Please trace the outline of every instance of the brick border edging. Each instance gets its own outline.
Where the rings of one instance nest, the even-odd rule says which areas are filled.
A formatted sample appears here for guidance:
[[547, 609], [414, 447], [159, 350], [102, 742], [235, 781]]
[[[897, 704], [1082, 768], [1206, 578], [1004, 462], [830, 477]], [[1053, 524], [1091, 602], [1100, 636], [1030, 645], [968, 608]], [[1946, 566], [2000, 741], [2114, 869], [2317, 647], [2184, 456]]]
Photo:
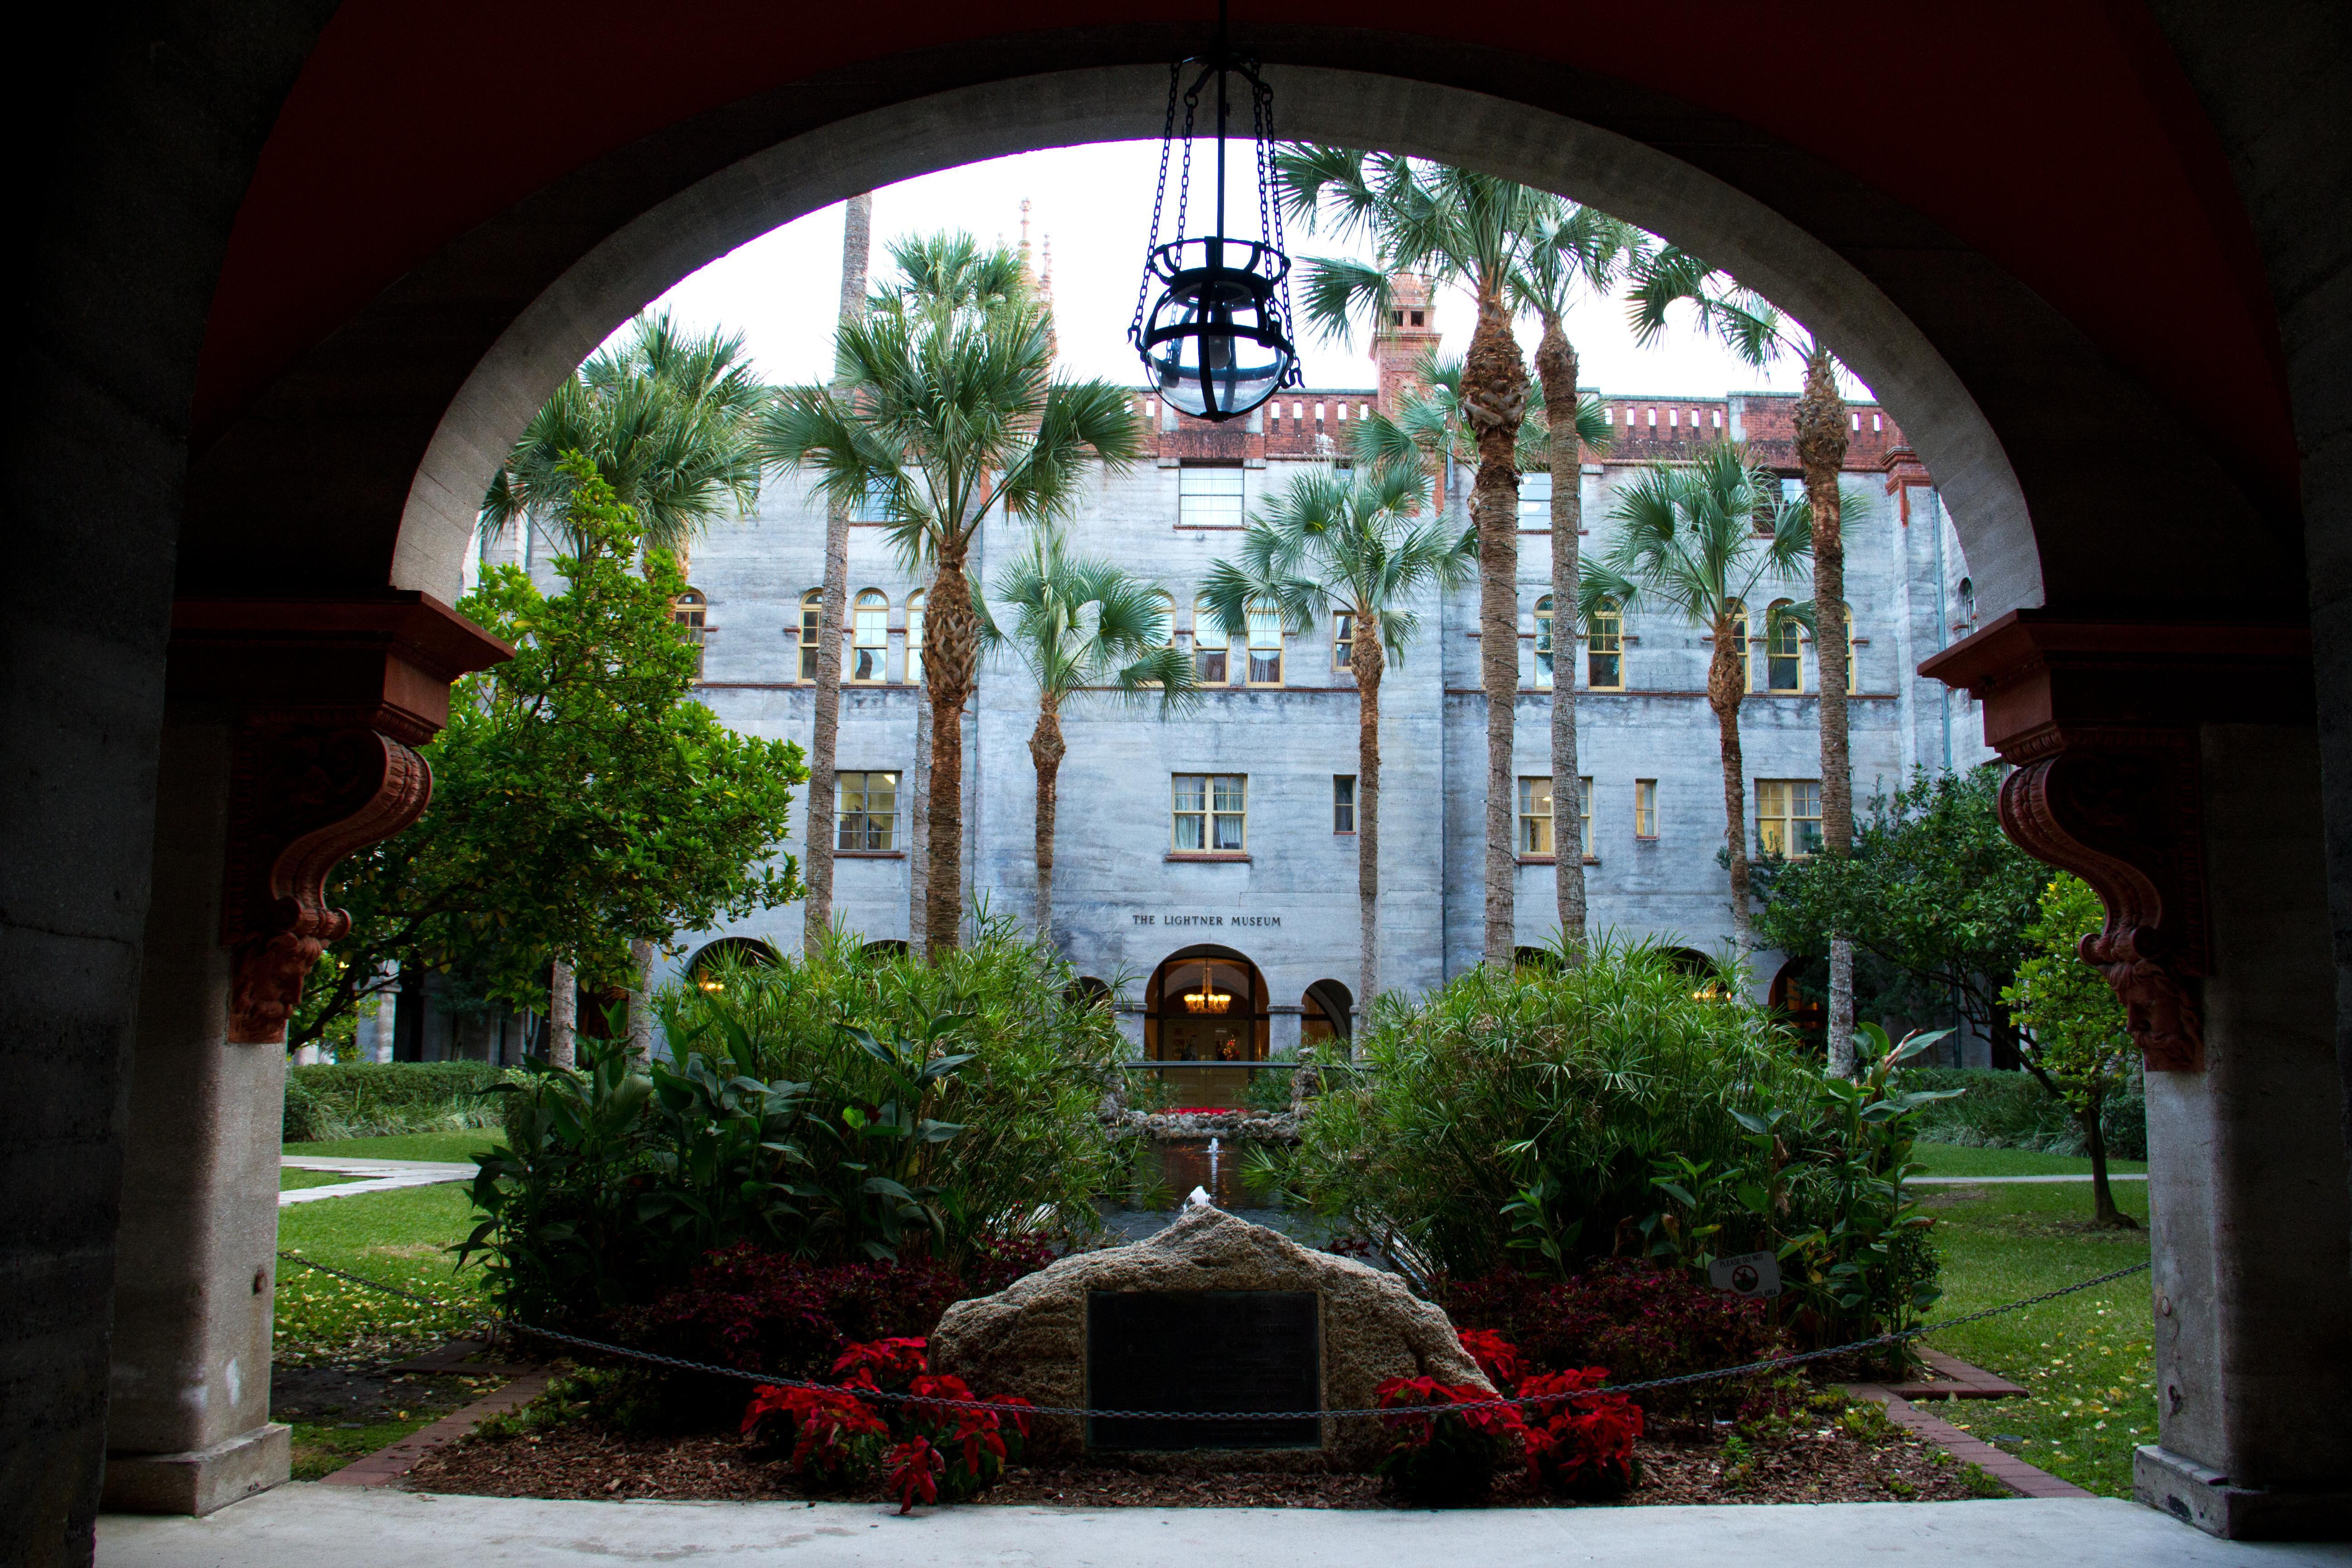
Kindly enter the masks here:
[[434, 1449], [467, 1434], [481, 1420], [516, 1409], [542, 1394], [553, 1374], [545, 1369], [527, 1372], [491, 1394], [380, 1450], [362, 1458], [323, 1478], [317, 1484], [358, 1487], [380, 1487], [393, 1484]]
[[2041, 1470], [1925, 1411], [1883, 1384], [1856, 1384], [1846, 1385], [1850, 1396], [1881, 1403], [1891, 1422], [1937, 1444], [1958, 1462], [1973, 1463], [2023, 1498], [2089, 1498], [2097, 1495]]

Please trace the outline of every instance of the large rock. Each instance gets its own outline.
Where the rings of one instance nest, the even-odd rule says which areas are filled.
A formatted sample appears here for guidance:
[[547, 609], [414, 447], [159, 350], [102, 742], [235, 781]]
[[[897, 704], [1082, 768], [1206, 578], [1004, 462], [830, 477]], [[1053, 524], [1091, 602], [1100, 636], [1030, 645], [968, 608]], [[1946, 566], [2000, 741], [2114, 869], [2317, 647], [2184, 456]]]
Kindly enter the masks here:
[[[1423, 1375], [1492, 1392], [1439, 1307], [1413, 1297], [1398, 1278], [1349, 1259], [1307, 1248], [1274, 1231], [1196, 1202], [1157, 1235], [1132, 1245], [1066, 1257], [997, 1294], [951, 1306], [930, 1341], [932, 1368], [960, 1376], [984, 1396], [1012, 1393], [1041, 1405], [1087, 1405], [1088, 1295], [1097, 1292], [1302, 1291], [1319, 1298], [1321, 1409], [1359, 1409], [1375, 1405], [1378, 1385], [1390, 1377]], [[1324, 1420], [1322, 1456], [1339, 1468], [1368, 1468], [1391, 1440], [1374, 1417]], [[1036, 1420], [1029, 1451], [1039, 1458], [1067, 1458], [1084, 1450], [1084, 1424], [1072, 1416]]]

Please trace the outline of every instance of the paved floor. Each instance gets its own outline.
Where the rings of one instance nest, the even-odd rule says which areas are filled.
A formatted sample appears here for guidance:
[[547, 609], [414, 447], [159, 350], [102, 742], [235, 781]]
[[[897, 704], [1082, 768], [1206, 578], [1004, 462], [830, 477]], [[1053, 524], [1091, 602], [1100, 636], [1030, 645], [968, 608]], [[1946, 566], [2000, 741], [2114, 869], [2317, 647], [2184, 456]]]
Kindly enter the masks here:
[[473, 1163], [374, 1160], [297, 1154], [281, 1156], [281, 1168], [345, 1173], [362, 1178], [352, 1182], [280, 1191], [278, 1206], [395, 1188], [471, 1181], [478, 1171]]
[[1420, 1512], [1287, 1510], [1052, 1510], [979, 1506], [925, 1511], [907, 1520], [869, 1505], [618, 1503], [483, 1499], [292, 1483], [201, 1520], [108, 1516], [100, 1521], [100, 1568], [618, 1568], [639, 1563], [861, 1565], [915, 1568], [1000, 1564], [1012, 1568], [1207, 1568], [1271, 1563], [1288, 1568], [1399, 1568], [1453, 1562], [1498, 1568], [1637, 1563], [1646, 1568], [2315, 1568], [2352, 1565], [2352, 1545], [2257, 1545], [2218, 1542], [2151, 1510], [2111, 1500]]

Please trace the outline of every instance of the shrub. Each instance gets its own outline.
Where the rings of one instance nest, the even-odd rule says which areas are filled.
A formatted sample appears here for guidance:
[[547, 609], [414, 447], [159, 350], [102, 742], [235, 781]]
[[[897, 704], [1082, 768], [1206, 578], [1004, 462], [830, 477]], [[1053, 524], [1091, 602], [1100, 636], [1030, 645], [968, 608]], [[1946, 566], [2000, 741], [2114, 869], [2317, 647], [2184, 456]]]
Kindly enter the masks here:
[[[1552, 1374], [1603, 1364], [1622, 1382], [1642, 1382], [1759, 1360], [1774, 1352], [1780, 1340], [1763, 1301], [1712, 1289], [1684, 1270], [1639, 1260], [1612, 1260], [1563, 1283], [1512, 1269], [1444, 1287], [1440, 1301], [1454, 1320], [1480, 1326], [1463, 1333], [1464, 1345], [1495, 1375], [1473, 1341], [1501, 1342], [1531, 1374]], [[1642, 1392], [1639, 1403], [1656, 1412], [1679, 1412], [1735, 1402], [1743, 1396], [1739, 1384], [1726, 1382]]]
[[[1957, 1097], [1928, 1107], [1921, 1116], [1917, 1135], [1923, 1141], [1977, 1147], [2021, 1149], [2077, 1156], [2086, 1152], [2083, 1131], [2064, 1105], [2025, 1072], [1975, 1068], [1914, 1068], [1906, 1079], [1914, 1089], [1960, 1090]], [[2147, 1153], [2144, 1085], [2136, 1072], [2127, 1082], [2110, 1091], [2102, 1107], [2101, 1126], [2111, 1158], [2145, 1160]]]
[[842, 1358], [855, 1346], [919, 1344], [930, 1334], [949, 1306], [971, 1293], [959, 1275], [920, 1262], [816, 1264], [742, 1243], [709, 1255], [694, 1268], [689, 1280], [645, 1305], [617, 1310], [607, 1323], [625, 1342], [677, 1357], [781, 1378], [815, 1380], [846, 1372]]
[[288, 1069], [281, 1134], [286, 1142], [321, 1142], [499, 1125], [501, 1106], [493, 1088], [517, 1076], [509, 1069], [481, 1061], [296, 1065]]
[[1515, 1390], [1519, 1395], [1544, 1401], [1525, 1407], [1526, 1450], [1533, 1479], [1549, 1490], [1582, 1500], [1603, 1500], [1623, 1495], [1639, 1479], [1634, 1445], [1643, 1430], [1643, 1412], [1629, 1396], [1602, 1389], [1609, 1369], [1597, 1366], [1530, 1375]]
[[1475, 1404], [1494, 1396], [1474, 1385], [1447, 1385], [1425, 1375], [1413, 1378], [1391, 1378], [1380, 1384], [1376, 1394], [1382, 1423], [1398, 1436], [1376, 1466], [1377, 1472], [1391, 1480], [1408, 1499], [1434, 1508], [1475, 1505], [1488, 1494], [1497, 1468], [1520, 1457], [1526, 1428], [1516, 1409], [1505, 1405], [1465, 1410], [1449, 1407]]

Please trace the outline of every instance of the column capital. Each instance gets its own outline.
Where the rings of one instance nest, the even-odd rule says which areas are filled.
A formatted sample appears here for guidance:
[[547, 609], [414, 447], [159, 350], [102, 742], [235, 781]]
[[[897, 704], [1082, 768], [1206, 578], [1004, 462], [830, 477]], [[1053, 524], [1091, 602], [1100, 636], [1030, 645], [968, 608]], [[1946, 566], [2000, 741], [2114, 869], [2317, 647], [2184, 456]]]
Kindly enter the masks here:
[[2205, 880], [2199, 727], [2205, 722], [2294, 723], [2313, 721], [2313, 675], [2306, 626], [2204, 620], [2103, 620], [2026, 609], [2008, 614], [1921, 665], [1919, 673], [1967, 689], [1983, 703], [1986, 742], [2015, 767], [1999, 796], [2003, 830], [2033, 857], [2082, 878], [2102, 899], [2105, 927], [2082, 941], [2081, 956], [2100, 970], [2126, 1005], [2128, 1027], [2148, 1069], [2199, 1071], [2205, 1063], [2200, 984], [2212, 964]]

